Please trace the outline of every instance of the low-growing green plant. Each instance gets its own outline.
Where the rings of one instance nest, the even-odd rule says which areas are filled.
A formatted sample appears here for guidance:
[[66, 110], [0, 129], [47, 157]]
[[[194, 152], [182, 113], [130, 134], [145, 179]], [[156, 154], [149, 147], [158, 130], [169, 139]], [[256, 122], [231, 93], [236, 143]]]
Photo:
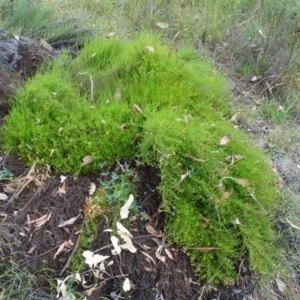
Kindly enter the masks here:
[[[127, 164], [125, 164], [124, 169], [120, 175], [114, 172], [104, 172], [100, 174], [105, 177], [107, 177], [100, 182], [105, 191], [105, 197], [109, 204], [110, 205], [122, 205], [128, 200], [128, 196], [133, 193], [134, 188], [133, 185], [136, 180], [134, 177], [134, 172], [129, 168]], [[131, 206], [131, 208], [137, 211], [137, 205], [135, 200]]]
[[[275, 242], [272, 219], [278, 208], [278, 196], [276, 188], [276, 177], [272, 172], [262, 151], [255, 149], [246, 135], [236, 129], [227, 120], [231, 113], [227, 103], [230, 93], [225, 80], [205, 59], [193, 58], [190, 49], [179, 51], [178, 55], [162, 44], [156, 36], [144, 35], [136, 39], [125, 43], [119, 39], [102, 39], [89, 42], [77, 58], [71, 62], [63, 57], [52, 65], [47, 72], [38, 74], [19, 91], [12, 103], [12, 111], [5, 123], [3, 131], [5, 146], [18, 152], [29, 164], [50, 165], [61, 171], [78, 174], [98, 170], [100, 162], [106, 161], [109, 165], [120, 159], [128, 160], [138, 158], [143, 162], [160, 167], [162, 179], [160, 189], [167, 217], [166, 232], [170, 240], [179, 244], [190, 254], [200, 278], [216, 283], [232, 283], [237, 277], [236, 263], [239, 258], [249, 255], [250, 267], [262, 276], [273, 276], [280, 268]], [[112, 182], [106, 183], [110, 196], [117, 192], [111, 188], [123, 183], [123, 179], [113, 177]], [[93, 161], [88, 164], [80, 163], [86, 155], [93, 156]]]

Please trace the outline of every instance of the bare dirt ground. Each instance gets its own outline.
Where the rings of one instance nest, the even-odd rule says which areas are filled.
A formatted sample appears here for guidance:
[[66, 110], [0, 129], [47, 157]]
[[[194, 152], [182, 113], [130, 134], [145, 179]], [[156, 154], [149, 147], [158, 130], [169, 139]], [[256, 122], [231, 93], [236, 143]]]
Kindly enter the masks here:
[[[64, 278], [69, 274], [68, 269], [69, 264], [76, 251], [88, 250], [95, 251], [103, 248], [101, 255], [111, 255], [111, 249], [105, 247], [110, 244], [110, 232], [103, 232], [109, 225], [104, 218], [99, 224], [91, 249], [77, 249], [79, 233], [83, 220], [91, 181], [100, 187], [102, 178], [100, 174], [91, 174], [77, 178], [70, 176], [66, 179], [65, 189], [61, 190], [61, 174], [56, 173], [52, 170], [44, 174], [36, 174], [14, 154], [8, 153], [0, 153], [0, 171], [9, 170], [13, 175], [10, 180], [0, 180], [0, 192], [8, 196], [7, 200], [0, 202], [0, 258], [2, 262], [7, 262], [9, 267], [12, 261], [20, 263], [22, 267], [33, 273], [40, 269], [47, 269], [49, 277], [56, 278]], [[166, 259], [165, 263], [155, 257], [155, 251], [164, 242], [162, 238], [155, 238], [147, 232], [146, 227], [149, 221], [136, 218], [131, 224], [134, 245], [138, 250], [135, 254], [123, 250], [121, 255], [113, 257], [114, 263], [107, 271], [101, 284], [88, 299], [99, 299], [100, 295], [112, 299], [121, 299], [111, 295], [112, 291], [117, 294], [121, 287], [119, 275], [127, 274], [133, 284], [129, 294], [130, 299], [142, 300], [146, 299], [165, 300], [177, 299], [182, 300], [200, 299], [209, 300], [215, 299], [230, 300], [254, 299], [249, 296], [252, 292], [256, 285], [255, 276], [251, 274], [247, 265], [247, 257], [242, 257], [236, 266], [239, 276], [236, 286], [227, 287], [221, 286], [215, 290], [206, 290], [207, 283], [198, 281], [189, 258], [184, 252], [175, 245], [169, 245], [166, 239], [162, 252]], [[164, 225], [164, 215], [161, 211], [161, 199], [158, 191], [159, 181], [158, 170], [148, 166], [137, 166], [133, 163], [131, 167], [137, 179], [135, 184], [138, 204], [141, 211], [149, 216], [151, 225], [157, 230], [163, 231]], [[24, 82], [26, 70], [36, 70], [38, 58], [41, 52], [39, 48], [28, 47], [22, 54], [21, 59], [11, 71], [6, 68], [0, 68], [0, 127], [9, 111], [7, 100], [14, 92], [17, 86]], [[40, 278], [30, 290], [26, 299], [53, 299], [50, 295], [52, 288], [47, 280]], [[62, 251], [54, 258], [56, 252], [61, 244], [66, 241], [72, 241], [69, 251]], [[77, 216], [77, 220], [69, 226], [59, 227], [61, 223]], [[87, 271], [85, 276], [87, 281], [92, 281], [91, 273]], [[7, 282], [0, 282], [0, 286], [5, 286]], [[171, 253], [172, 259], [167, 254], [166, 249]], [[29, 76], [33, 75], [32, 71]]]

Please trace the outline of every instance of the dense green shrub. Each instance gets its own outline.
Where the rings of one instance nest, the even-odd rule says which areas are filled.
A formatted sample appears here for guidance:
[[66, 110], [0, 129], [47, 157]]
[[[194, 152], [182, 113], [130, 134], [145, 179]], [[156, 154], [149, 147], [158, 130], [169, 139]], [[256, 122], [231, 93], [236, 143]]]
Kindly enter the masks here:
[[[161, 45], [155, 36], [142, 36], [136, 40], [125, 43], [118, 39], [92, 41], [86, 45], [79, 57], [72, 62], [62, 57], [47, 72], [38, 74], [16, 95], [11, 115], [7, 118], [3, 132], [6, 148], [15, 150], [30, 164], [36, 161], [40, 165], [48, 164], [63, 172], [80, 173], [97, 170], [104, 161], [111, 164], [117, 159], [132, 159], [139, 158], [142, 162], [158, 166], [161, 170], [162, 180], [160, 188], [167, 217], [166, 231], [170, 240], [176, 242], [189, 252], [200, 277], [215, 282], [231, 283], [236, 277], [237, 260], [247, 254], [252, 268], [261, 275], [273, 275], [278, 269], [272, 218], [277, 209], [278, 197], [276, 189], [276, 179], [266, 161], [263, 152], [254, 148], [251, 141], [225, 119], [231, 114], [227, 102], [230, 95], [225, 79], [204, 60], [195, 59], [190, 48], [174, 53], [167, 47]], [[87, 154], [95, 157], [91, 163], [81, 167], [81, 161]], [[220, 146], [220, 140], [230, 134], [229, 143]]]

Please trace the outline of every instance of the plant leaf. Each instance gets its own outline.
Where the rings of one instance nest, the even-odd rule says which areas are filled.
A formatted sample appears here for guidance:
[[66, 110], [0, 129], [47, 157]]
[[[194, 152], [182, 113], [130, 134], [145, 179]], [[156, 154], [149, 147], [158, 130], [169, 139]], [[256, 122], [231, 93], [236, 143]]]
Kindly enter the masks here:
[[130, 194], [128, 199], [125, 204], [121, 207], [120, 213], [121, 219], [123, 219], [128, 218], [129, 210], [130, 207], [134, 200], [134, 196], [131, 194]]
[[156, 263], [154, 259], [147, 253], [143, 251], [140, 252], [147, 257], [156, 265]]
[[90, 155], [86, 156], [85, 156], [82, 161], [81, 166], [81, 167], [86, 165], [92, 162], [93, 160], [93, 156], [88, 156]]
[[126, 278], [124, 282], [122, 287], [125, 292], [129, 291], [131, 288], [130, 282], [129, 278]]
[[229, 143], [230, 139], [231, 139], [230, 135], [227, 135], [223, 137], [222, 138], [220, 141], [220, 145], [223, 146], [224, 146]]
[[111, 241], [115, 250], [118, 255], [120, 255], [121, 251], [122, 251], [119, 245], [118, 246], [119, 240], [117, 237], [113, 236], [111, 236]]
[[156, 24], [159, 28], [163, 29], [167, 29], [169, 26], [169, 24], [164, 22], [157, 22]]
[[7, 200], [9, 197], [4, 193], [0, 193], [0, 200]]
[[148, 224], [147, 223], [146, 228], [147, 232], [156, 237], [159, 238], [163, 237], [164, 234], [160, 231], [155, 230], [152, 225]]
[[248, 180], [244, 179], [237, 179], [237, 183], [238, 183], [243, 186], [245, 186], [245, 187], [250, 185], [250, 182]]

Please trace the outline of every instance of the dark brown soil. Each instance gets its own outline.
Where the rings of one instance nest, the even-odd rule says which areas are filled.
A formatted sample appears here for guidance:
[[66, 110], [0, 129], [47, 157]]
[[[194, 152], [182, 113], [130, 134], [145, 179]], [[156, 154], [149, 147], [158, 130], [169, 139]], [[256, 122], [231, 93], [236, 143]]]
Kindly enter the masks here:
[[[74, 178], [68, 175], [64, 186], [61, 182], [61, 175], [49, 170], [43, 174], [34, 173], [30, 167], [26, 167], [16, 155], [0, 153], [0, 171], [6, 168], [15, 175], [11, 179], [0, 180], [0, 192], [7, 195], [8, 199], [0, 202], [0, 262], [7, 262], [8, 269], [16, 264], [32, 273], [36, 273], [40, 270], [47, 270], [48, 277], [57, 278], [65, 278], [69, 273], [68, 267], [71, 259], [77, 251], [79, 232], [83, 221], [85, 208], [91, 182], [101, 187], [101, 173]], [[252, 289], [251, 276], [244, 260], [237, 262], [237, 269], [240, 275], [239, 281], [235, 287], [220, 287], [215, 290], [207, 290], [209, 284], [198, 281], [188, 256], [175, 245], [169, 245], [167, 240], [156, 238], [147, 232], [146, 226], [149, 222], [155, 229], [163, 232], [164, 226], [164, 216], [161, 205], [161, 199], [158, 191], [159, 181], [158, 170], [149, 166], [136, 166], [132, 166], [136, 176], [136, 190], [139, 212], [147, 214], [151, 220], [143, 220], [139, 217], [131, 223], [132, 241], [138, 252], [122, 251], [120, 256], [113, 256], [113, 263], [104, 275], [102, 282], [88, 299], [97, 299], [101, 296], [105, 296], [110, 299], [122, 299], [112, 297], [112, 293], [122, 292], [123, 274], [128, 276], [133, 286], [127, 295], [128, 299], [144, 300], [175, 299], [181, 300], [204, 299], [236, 300], [249, 299], [247, 295]], [[32, 76], [36, 70], [38, 64], [42, 61], [38, 48], [28, 47], [20, 48], [22, 60], [17, 63], [15, 69], [11, 70], [0, 68], [0, 127], [10, 109], [6, 100], [12, 96], [16, 87], [24, 80], [20, 76], [26, 71], [26, 76]], [[106, 247], [111, 244], [110, 233], [102, 231], [110, 226], [104, 219], [99, 222], [98, 230], [90, 250], [102, 255], [111, 255], [111, 249]], [[31, 288], [27, 299], [53, 299], [54, 294], [48, 281], [41, 276]], [[165, 243], [161, 254], [167, 258], [164, 263], [155, 257], [155, 253], [161, 243]], [[71, 244], [70, 248], [65, 247], [54, 259], [55, 254], [60, 246], [68, 240]], [[77, 216], [77, 220], [73, 224], [63, 227], [59, 227], [61, 223]], [[90, 273], [85, 273], [87, 282], [96, 283]], [[10, 284], [3, 277], [0, 282], [0, 287]], [[75, 285], [75, 289], [82, 291], [79, 286]], [[33, 298], [37, 293], [40, 298]], [[167, 250], [172, 257], [168, 256]], [[44, 223], [40, 221], [43, 217]]]
[[[16, 155], [7, 154], [0, 165], [14, 173], [16, 179], [1, 182], [0, 193], [5, 193], [10, 197], [5, 201], [1, 201], [0, 210], [6, 217], [4, 222], [0, 223], [1, 239], [1, 246], [3, 254], [6, 258], [22, 261], [22, 266], [33, 273], [43, 268], [47, 269], [52, 278], [65, 278], [68, 274], [68, 268], [61, 274], [73, 252], [74, 246], [63, 251], [54, 259], [54, 255], [62, 243], [71, 240], [75, 246], [84, 216], [85, 203], [88, 196], [91, 182], [95, 182], [97, 186], [101, 186], [100, 175], [94, 174], [77, 178], [69, 177], [65, 180], [65, 193], [59, 192], [59, 188], [62, 187], [60, 175], [54, 173], [46, 175], [29, 174], [30, 168], [25, 167]], [[103, 284], [98, 286], [97, 290], [87, 299], [99, 299], [100, 295], [113, 299], [109, 295], [113, 292], [120, 293], [123, 280], [121, 275], [126, 274], [134, 285], [127, 296], [131, 299], [183, 299], [197, 299], [201, 295], [203, 299], [242, 299], [249, 291], [250, 284], [248, 274], [242, 274], [240, 286], [227, 288], [222, 287], [214, 291], [206, 291], [204, 283], [198, 282], [188, 256], [174, 245], [169, 245], [166, 240], [162, 253], [166, 258], [165, 264], [155, 257], [155, 252], [164, 239], [156, 238], [148, 233], [145, 227], [149, 222], [156, 230], [163, 230], [164, 215], [161, 211], [161, 200], [157, 188], [159, 184], [158, 170], [149, 166], [141, 166], [133, 168], [138, 179], [136, 183], [137, 201], [140, 207], [139, 211], [145, 213], [150, 217], [150, 221], [137, 219], [131, 223], [132, 241], [138, 252], [122, 251], [120, 256], [113, 256], [114, 262], [104, 276]], [[99, 223], [97, 235], [90, 250], [94, 251], [104, 249], [95, 253], [111, 256], [111, 249], [105, 247], [111, 244], [109, 232], [102, 232], [110, 226], [103, 218]], [[32, 290], [42, 287], [46, 294], [51, 293], [50, 288], [45, 281], [40, 280]], [[31, 222], [45, 215], [50, 216], [49, 220], [42, 225], [37, 227]], [[80, 215], [74, 224], [64, 227], [58, 227], [60, 223]], [[172, 255], [173, 259], [169, 258], [164, 249], [168, 250]], [[142, 251], [152, 257], [155, 263], [143, 254]], [[14, 192], [8, 193], [8, 187], [15, 188]], [[17, 197], [18, 190], [24, 187]]]

